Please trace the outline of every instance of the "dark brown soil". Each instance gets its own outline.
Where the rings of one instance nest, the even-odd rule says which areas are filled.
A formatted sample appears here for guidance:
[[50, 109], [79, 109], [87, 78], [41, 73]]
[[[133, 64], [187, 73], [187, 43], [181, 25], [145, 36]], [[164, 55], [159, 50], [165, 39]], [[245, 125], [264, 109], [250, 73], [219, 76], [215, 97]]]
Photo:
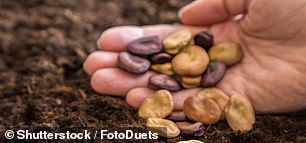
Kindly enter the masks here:
[[[135, 111], [126, 105], [123, 98], [112, 97], [95, 93], [89, 86], [90, 77], [82, 69], [82, 63], [90, 52], [97, 50], [95, 43], [97, 38], [102, 31], [112, 26], [132, 24], [137, 25], [178, 22], [176, 15], [177, 10], [188, 2], [188, 0], [81, 0], [0, 0], [0, 134], [0, 142], [5, 142], [3, 134], [6, 129], [27, 129], [31, 131], [47, 130], [51, 132], [72, 130], [81, 132], [85, 129], [99, 130], [103, 129], [123, 131], [129, 129], [140, 132], [147, 132], [144, 126], [144, 121], [137, 118]], [[282, 115], [273, 115], [257, 116], [257, 121], [253, 130], [247, 133], [234, 132], [223, 122], [206, 128], [206, 135], [199, 139], [209, 143], [233, 143], [296, 142], [306, 142], [306, 110], [294, 113]], [[128, 142], [172, 142], [188, 139], [188, 138], [179, 137], [174, 139], [160, 139], [156, 141], [142, 140], [135, 141], [129, 140]], [[56, 141], [47, 141], [40, 142], [68, 142], [68, 140]], [[96, 142], [107, 142], [99, 140], [92, 140]], [[127, 142], [123, 140], [114, 140], [118, 142]]]

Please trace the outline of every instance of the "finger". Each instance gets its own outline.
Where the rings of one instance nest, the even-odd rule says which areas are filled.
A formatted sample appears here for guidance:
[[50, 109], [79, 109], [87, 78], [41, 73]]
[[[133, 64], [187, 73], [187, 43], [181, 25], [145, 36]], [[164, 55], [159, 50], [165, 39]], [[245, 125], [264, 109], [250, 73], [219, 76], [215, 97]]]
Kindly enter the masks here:
[[149, 88], [141, 87], [138, 88], [134, 88], [129, 91], [126, 96], [126, 101], [128, 105], [134, 108], [138, 108], [145, 98], [153, 94], [154, 92], [155, 91]]
[[97, 92], [103, 94], [115, 95], [120, 96], [124, 96], [131, 89], [137, 87], [143, 87], [147, 86], [148, 82], [148, 79], [152, 73], [150, 72], [140, 75], [131, 74], [121, 70], [117, 68], [104, 68], [106, 69], [101, 69], [96, 71], [93, 75], [91, 79], [91, 87]]
[[181, 9], [179, 13], [179, 16], [183, 23], [189, 25], [196, 25], [207, 26], [215, 24], [229, 19], [229, 18], [237, 15], [246, 13], [248, 5], [250, 0], [197, 0], [186, 6]]
[[[146, 98], [154, 93], [154, 90], [147, 88], [134, 88], [128, 92], [126, 99], [126, 102], [131, 106], [135, 108], [138, 108], [144, 100]], [[184, 100], [188, 97], [194, 95], [195, 95], [202, 89], [200, 88], [197, 88], [193, 89], [187, 89], [177, 92], [171, 93], [173, 94], [174, 110], [182, 110], [183, 108]]]
[[84, 70], [90, 75], [91, 75], [96, 71], [99, 69], [104, 68], [112, 68], [116, 67], [117, 63], [117, 61], [118, 53], [113, 52], [101, 51], [97, 51], [90, 54], [85, 61], [83, 65]]
[[145, 36], [154, 35], [158, 35], [162, 37], [162, 38], [168, 35], [174, 31], [179, 29], [186, 28], [190, 29], [193, 33], [195, 33], [201, 31], [206, 31], [209, 29], [202, 27], [189, 27], [177, 25], [156, 25], [152, 26], [145, 26], [141, 27], [131, 26], [115, 27], [110, 29], [103, 32], [98, 40], [97, 44], [99, 48], [100, 48], [107, 51], [112, 51], [117, 52], [126, 50], [126, 47], [128, 43], [141, 37]]

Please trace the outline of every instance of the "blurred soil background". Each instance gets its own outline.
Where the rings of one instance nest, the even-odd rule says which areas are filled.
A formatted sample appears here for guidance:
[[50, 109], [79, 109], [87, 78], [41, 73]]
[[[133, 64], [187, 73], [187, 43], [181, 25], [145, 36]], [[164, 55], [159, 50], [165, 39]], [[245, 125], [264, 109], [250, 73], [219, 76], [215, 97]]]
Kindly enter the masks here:
[[[126, 105], [123, 98], [97, 94], [90, 87], [90, 77], [82, 70], [82, 64], [88, 54], [96, 50], [96, 40], [102, 31], [110, 27], [120, 25], [138, 25], [179, 22], [176, 13], [180, 7], [186, 4], [192, 0], [0, 0], [0, 135], [0, 142], [7, 142], [2, 134], [9, 129], [27, 129], [31, 131], [47, 130], [51, 132], [68, 131], [81, 132], [85, 129], [103, 129], [123, 131], [129, 129], [140, 132], [149, 132], [145, 129], [144, 120], [137, 118], [136, 111]], [[256, 116], [257, 121], [252, 132], [242, 133], [232, 131], [224, 121], [215, 125], [207, 126], [205, 136], [198, 138], [206, 143], [270, 143], [274, 142], [289, 143], [306, 143], [306, 110], [294, 113], [287, 114]], [[162, 138], [156, 141], [144, 140], [129, 140], [129, 142], [173, 142], [190, 139], [186, 137], [180, 137], [173, 139], [166, 139]], [[122, 140], [109, 141], [94, 140], [90, 142], [126, 142]], [[54, 140], [52, 141], [38, 141], [41, 142], [70, 142], [66, 140]]]

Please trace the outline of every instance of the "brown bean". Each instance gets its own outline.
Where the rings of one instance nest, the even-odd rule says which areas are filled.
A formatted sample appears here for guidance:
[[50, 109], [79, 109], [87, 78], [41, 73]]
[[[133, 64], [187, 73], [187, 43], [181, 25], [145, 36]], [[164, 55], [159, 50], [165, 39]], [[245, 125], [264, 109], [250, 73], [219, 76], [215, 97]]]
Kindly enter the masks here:
[[165, 63], [163, 64], [153, 64], [151, 67], [152, 70], [157, 72], [171, 76], [174, 75], [174, 72], [172, 68], [172, 64], [170, 63]]
[[201, 86], [204, 87], [210, 87], [215, 86], [218, 82], [222, 80], [225, 74], [226, 70], [226, 65], [223, 63], [219, 61], [211, 61], [208, 65], [208, 66], [205, 72], [202, 77]]
[[151, 64], [150, 61], [144, 58], [139, 57], [131, 54], [127, 52], [120, 52], [118, 58], [118, 67], [128, 72], [138, 74], [142, 74], [149, 70]]
[[204, 131], [205, 127], [204, 126], [201, 122], [192, 123], [188, 122], [176, 122], [177, 127], [179, 128], [182, 135], [184, 135], [194, 137], [199, 137], [203, 136], [205, 132]]
[[183, 76], [181, 79], [181, 83], [183, 87], [187, 89], [189, 88], [193, 88], [197, 87], [201, 85], [201, 76], [190, 77], [188, 76]]
[[146, 56], [148, 55], [152, 55], [161, 52], [163, 48], [162, 45], [162, 40], [160, 36], [150, 36], [146, 37], [143, 37], [134, 41], [130, 42], [127, 46], [127, 50], [132, 53], [138, 55]]
[[153, 55], [150, 59], [153, 64], [162, 64], [171, 62], [171, 61], [173, 57], [170, 55], [166, 53], [158, 53], [160, 54]]
[[210, 33], [204, 32], [199, 32], [201, 33], [197, 33], [194, 37], [195, 45], [201, 46], [203, 48], [207, 51], [210, 51], [208, 50], [212, 47], [213, 43], [213, 37]]
[[182, 76], [199, 76], [203, 74], [206, 69], [209, 62], [209, 58], [205, 50], [198, 46], [192, 46], [185, 49], [173, 58], [172, 62], [172, 66], [175, 73]]
[[209, 56], [211, 60], [217, 60], [222, 62], [228, 66], [235, 64], [241, 61], [241, 60], [243, 56], [243, 51], [240, 45], [241, 44], [235, 43], [220, 43], [222, 44], [217, 44], [210, 48], [209, 52]]
[[184, 102], [183, 109], [185, 114], [190, 120], [202, 122], [204, 124], [213, 124], [219, 121], [221, 117], [222, 113], [222, 112], [218, 104], [213, 100], [209, 98], [204, 98], [200, 96], [196, 95], [195, 95], [188, 97]]
[[149, 84], [151, 88], [156, 89], [165, 89], [171, 91], [177, 91], [181, 89], [180, 85], [179, 84], [175, 79], [170, 76], [161, 74], [155, 74], [151, 76], [150, 76], [149, 80]]
[[175, 54], [179, 53], [182, 49], [188, 46], [192, 41], [192, 35], [191, 31], [190, 31], [186, 29], [182, 29], [184, 30], [180, 30], [173, 33], [164, 39], [163, 43], [165, 51], [170, 54]]
[[154, 132], [163, 137], [169, 138], [173, 138], [177, 137], [180, 133], [180, 131], [176, 125], [175, 123], [170, 120], [158, 118], [148, 118], [147, 121], [146, 126], [150, 131]]
[[224, 119], [224, 112], [225, 108], [229, 101], [229, 96], [226, 94], [220, 89], [215, 87], [210, 87], [212, 88], [206, 88], [202, 90], [198, 93], [198, 96], [200, 96], [204, 98], [209, 98], [215, 101], [219, 106], [222, 111], [222, 114], [221, 119]]
[[231, 96], [230, 100], [228, 104], [225, 109], [225, 115], [227, 122], [232, 129], [236, 131], [239, 131], [237, 130], [244, 132], [249, 131], [252, 129], [253, 125], [255, 122], [255, 113], [253, 109], [252, 105], [249, 100], [246, 96], [236, 94], [236, 95]]
[[138, 111], [138, 116], [142, 118], [155, 118], [153, 117], [160, 118], [164, 118], [171, 114], [173, 110], [174, 106], [174, 105], [171, 93], [169, 91], [165, 90], [157, 90], [153, 95], [146, 98], [145, 99], [141, 104]]
[[183, 111], [175, 111], [177, 112], [172, 112], [168, 117], [169, 120], [176, 121], [186, 121], [187, 119]]

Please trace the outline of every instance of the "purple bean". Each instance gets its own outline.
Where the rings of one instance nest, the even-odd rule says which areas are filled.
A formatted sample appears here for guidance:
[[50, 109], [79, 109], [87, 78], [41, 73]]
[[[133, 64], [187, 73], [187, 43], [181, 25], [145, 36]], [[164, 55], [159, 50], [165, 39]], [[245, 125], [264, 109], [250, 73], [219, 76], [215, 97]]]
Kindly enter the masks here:
[[127, 52], [120, 52], [118, 58], [118, 64], [119, 68], [120, 68], [128, 72], [136, 74], [142, 74], [149, 70], [149, 69], [151, 65], [150, 61], [144, 58], [139, 57], [131, 54]]
[[150, 59], [153, 64], [161, 64], [171, 62], [172, 58], [174, 57], [166, 53], [158, 53], [160, 54], [153, 55]]
[[205, 32], [201, 32], [197, 34], [194, 37], [195, 45], [201, 46], [203, 48], [207, 51], [212, 47], [213, 43], [213, 36], [209, 33]]
[[203, 136], [205, 132], [204, 129], [205, 129], [204, 125], [200, 122], [193, 123], [187, 122], [176, 122], [177, 127], [180, 129], [182, 135], [190, 136], [195, 137], [199, 137]]
[[211, 61], [208, 66], [204, 74], [203, 75], [201, 83], [202, 87], [208, 87], [215, 86], [223, 77], [226, 71], [226, 65], [223, 63], [219, 61]]
[[152, 75], [149, 79], [149, 84], [151, 88], [156, 89], [165, 89], [171, 91], [177, 91], [181, 89], [181, 88], [179, 84], [176, 80], [171, 77], [167, 75], [161, 74], [154, 74], [156, 75]]
[[146, 56], [155, 54], [161, 52], [163, 48], [162, 44], [162, 40], [160, 36], [150, 36], [148, 37], [143, 37], [134, 41], [130, 42], [127, 46], [127, 50], [132, 53], [136, 55]]

